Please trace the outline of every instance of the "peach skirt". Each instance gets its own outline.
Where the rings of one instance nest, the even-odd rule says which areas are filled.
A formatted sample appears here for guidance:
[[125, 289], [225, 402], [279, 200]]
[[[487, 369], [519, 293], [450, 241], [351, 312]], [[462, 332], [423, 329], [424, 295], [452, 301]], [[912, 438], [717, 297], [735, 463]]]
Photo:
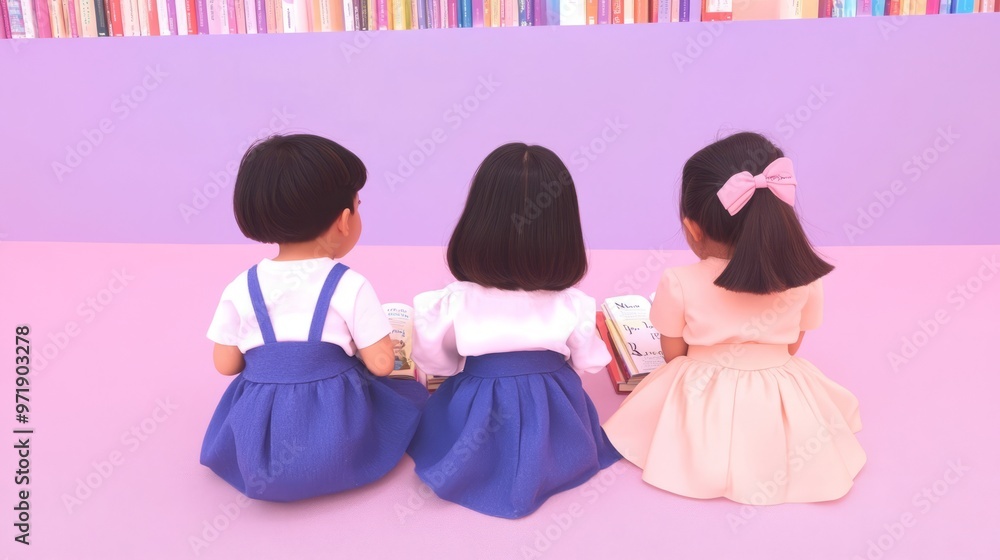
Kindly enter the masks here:
[[858, 401], [849, 391], [827, 378], [807, 360], [790, 356], [785, 345], [721, 344], [689, 347], [688, 355], [677, 358], [651, 373], [635, 389], [603, 427], [612, 443], [624, 457], [642, 469], [645, 482], [673, 493], [694, 498], [725, 497], [737, 502], [756, 505], [833, 500], [845, 496], [867, 457], [853, 434], [861, 429]]

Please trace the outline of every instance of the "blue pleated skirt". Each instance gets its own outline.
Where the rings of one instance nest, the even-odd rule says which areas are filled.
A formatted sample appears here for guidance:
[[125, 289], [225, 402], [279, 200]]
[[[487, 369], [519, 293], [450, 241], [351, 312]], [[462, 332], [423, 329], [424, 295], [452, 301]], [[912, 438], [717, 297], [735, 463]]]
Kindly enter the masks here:
[[211, 420], [202, 446], [201, 462], [251, 499], [285, 502], [349, 490], [376, 481], [398, 464], [414, 433], [428, 392], [416, 381], [386, 379], [372, 375], [357, 358], [347, 356], [339, 346], [324, 342], [278, 342], [251, 349], [246, 354], [247, 367], [228, 387]]
[[547, 351], [525, 351], [467, 357], [464, 372], [446, 380], [429, 399], [408, 452], [415, 461], [417, 474], [440, 497], [482, 513], [503, 518], [519, 518], [534, 512], [552, 495], [581, 485], [602, 469], [614, 464], [620, 457], [605, 435], [592, 402], [584, 390], [579, 376], [559, 353]]

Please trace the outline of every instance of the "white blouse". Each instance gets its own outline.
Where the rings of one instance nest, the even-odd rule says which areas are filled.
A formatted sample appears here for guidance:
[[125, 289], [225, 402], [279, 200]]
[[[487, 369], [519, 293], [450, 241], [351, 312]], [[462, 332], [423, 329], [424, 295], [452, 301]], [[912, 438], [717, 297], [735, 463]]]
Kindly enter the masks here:
[[[277, 341], [306, 341], [321, 288], [336, 261], [327, 257], [294, 261], [278, 261], [264, 259], [257, 266], [259, 284]], [[349, 355], [354, 356], [358, 348], [365, 348], [377, 342], [390, 333], [390, 326], [374, 290], [365, 277], [351, 269], [343, 275], [332, 297], [321, 339], [339, 345]], [[250, 298], [247, 278], [248, 272], [244, 271], [225, 289], [207, 334], [209, 339], [219, 344], [237, 346], [243, 352], [263, 344], [263, 339]]]
[[449, 376], [464, 370], [465, 357], [504, 352], [536, 350], [550, 350], [566, 356], [570, 366], [579, 373], [596, 373], [610, 362], [611, 357], [596, 328], [596, 301], [578, 289], [572, 288], [560, 292], [546, 291], [514, 291], [489, 288], [468, 282], [454, 282], [443, 289], [417, 295], [414, 299], [414, 338], [412, 356], [418, 368], [430, 375]]

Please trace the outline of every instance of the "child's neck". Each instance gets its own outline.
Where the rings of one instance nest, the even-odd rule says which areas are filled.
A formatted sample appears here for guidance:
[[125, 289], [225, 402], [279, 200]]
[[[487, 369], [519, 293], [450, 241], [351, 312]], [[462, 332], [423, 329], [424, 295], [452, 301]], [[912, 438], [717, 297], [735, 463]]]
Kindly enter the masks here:
[[335, 249], [317, 240], [311, 240], [306, 242], [279, 244], [278, 255], [272, 260], [277, 261], [290, 261], [303, 260], [326, 257], [329, 258], [336, 258], [336, 253]]
[[700, 259], [713, 258], [723, 259], [726, 260], [731, 259], [732, 255], [732, 248], [726, 244], [720, 243], [710, 239], [704, 239], [698, 255]]

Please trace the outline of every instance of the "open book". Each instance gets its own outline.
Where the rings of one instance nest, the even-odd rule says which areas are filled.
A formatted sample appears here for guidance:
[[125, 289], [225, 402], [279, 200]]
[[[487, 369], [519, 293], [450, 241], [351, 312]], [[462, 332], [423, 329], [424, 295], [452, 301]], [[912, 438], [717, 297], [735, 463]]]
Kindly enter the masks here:
[[615, 390], [620, 393], [630, 392], [646, 375], [664, 364], [659, 334], [649, 321], [650, 301], [639, 295], [627, 295], [606, 299], [597, 317], [597, 327], [613, 358], [608, 368]]
[[405, 379], [415, 379], [431, 391], [435, 390], [447, 377], [426, 375], [419, 371], [411, 358], [413, 329], [413, 308], [409, 305], [398, 303], [388, 303], [383, 305], [383, 309], [390, 323], [391, 328], [390, 337], [393, 341], [394, 351], [394, 370], [389, 376], [390, 378]]

